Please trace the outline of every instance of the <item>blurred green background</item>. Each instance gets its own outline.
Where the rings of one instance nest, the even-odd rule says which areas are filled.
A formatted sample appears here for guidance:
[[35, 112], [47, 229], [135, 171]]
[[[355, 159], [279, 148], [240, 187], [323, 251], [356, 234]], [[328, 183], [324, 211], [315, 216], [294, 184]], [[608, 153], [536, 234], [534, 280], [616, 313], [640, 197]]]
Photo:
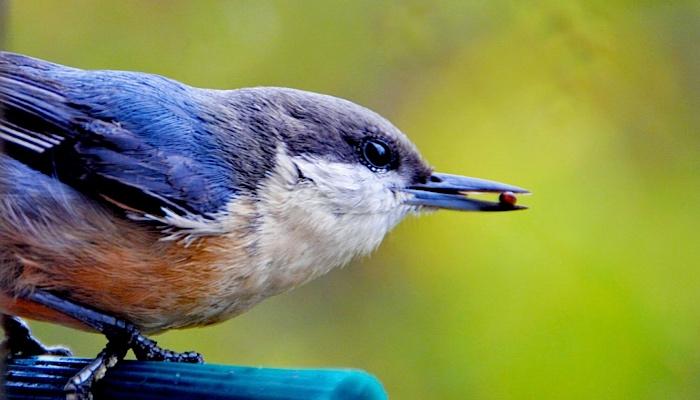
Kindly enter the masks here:
[[[532, 207], [527, 212], [496, 214], [442, 212], [402, 223], [375, 254], [292, 292], [267, 301], [245, 315], [214, 327], [172, 332], [157, 337], [162, 344], [181, 350], [198, 349], [210, 362], [272, 366], [353, 367], [376, 373], [394, 399], [687, 399], [700, 397], [700, 254], [697, 233], [700, 180], [700, 4], [696, 1], [334, 1], [62, 1], [10, 1], [5, 40], [7, 49], [79, 67], [139, 70], [161, 74], [198, 86], [226, 88], [261, 85], [290, 86], [344, 97], [379, 111], [407, 133], [437, 170], [500, 180], [529, 188], [535, 194], [520, 201]], [[37, 323], [34, 330], [48, 343], [67, 343], [83, 356], [93, 356], [105, 341], [99, 336]]]

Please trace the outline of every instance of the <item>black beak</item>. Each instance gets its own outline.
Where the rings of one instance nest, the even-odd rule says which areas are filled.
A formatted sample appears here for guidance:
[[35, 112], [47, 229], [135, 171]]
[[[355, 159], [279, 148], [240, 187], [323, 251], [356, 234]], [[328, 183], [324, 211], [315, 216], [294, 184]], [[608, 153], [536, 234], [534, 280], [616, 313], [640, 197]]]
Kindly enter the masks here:
[[[437, 208], [467, 211], [507, 211], [523, 209], [528, 207], [515, 205], [514, 196], [502, 194], [508, 192], [525, 194], [530, 193], [526, 189], [493, 181], [456, 175], [437, 173], [433, 173], [428, 179], [426, 183], [413, 185], [402, 190], [413, 195], [407, 200], [406, 204]], [[512, 199], [514, 200], [496, 202], [473, 199], [466, 196], [471, 192], [489, 192], [502, 193], [501, 199]]]

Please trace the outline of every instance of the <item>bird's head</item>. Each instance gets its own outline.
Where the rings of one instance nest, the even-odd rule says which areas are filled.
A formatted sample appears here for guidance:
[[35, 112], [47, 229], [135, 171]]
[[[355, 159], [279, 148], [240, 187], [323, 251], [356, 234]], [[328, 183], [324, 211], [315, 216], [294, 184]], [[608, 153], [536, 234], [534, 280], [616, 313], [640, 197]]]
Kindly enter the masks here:
[[236, 91], [239, 100], [246, 104], [247, 126], [254, 126], [268, 138], [275, 137], [276, 151], [274, 166], [259, 185], [257, 196], [265, 206], [265, 218], [270, 218], [276, 229], [269, 234], [275, 242], [290, 240], [297, 246], [311, 245], [332, 248], [330, 264], [345, 263], [355, 255], [368, 253], [380, 243], [385, 234], [408, 214], [437, 209], [480, 211], [503, 211], [523, 208], [508, 202], [491, 202], [466, 197], [468, 192], [504, 192], [525, 193], [526, 189], [491, 181], [434, 172], [421, 156], [416, 147], [399, 129], [378, 114], [351, 102], [330, 96], [289, 89], [271, 88], [256, 88]]

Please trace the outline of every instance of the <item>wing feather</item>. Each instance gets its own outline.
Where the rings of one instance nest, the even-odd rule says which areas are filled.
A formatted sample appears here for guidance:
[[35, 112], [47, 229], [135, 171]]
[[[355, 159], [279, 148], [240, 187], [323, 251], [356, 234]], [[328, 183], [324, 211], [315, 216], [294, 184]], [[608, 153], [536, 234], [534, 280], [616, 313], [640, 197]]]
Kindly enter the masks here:
[[181, 216], [191, 215], [206, 219], [220, 207], [225, 194], [213, 184], [205, 167], [196, 161], [191, 155], [173, 148], [159, 147], [142, 132], [123, 126], [117, 114], [107, 118], [105, 111], [70, 97], [70, 88], [64, 86], [62, 74], [75, 70], [23, 56], [0, 52], [0, 143], [4, 153], [33, 168], [56, 178], [97, 199], [127, 211], [162, 217], [175, 213]]

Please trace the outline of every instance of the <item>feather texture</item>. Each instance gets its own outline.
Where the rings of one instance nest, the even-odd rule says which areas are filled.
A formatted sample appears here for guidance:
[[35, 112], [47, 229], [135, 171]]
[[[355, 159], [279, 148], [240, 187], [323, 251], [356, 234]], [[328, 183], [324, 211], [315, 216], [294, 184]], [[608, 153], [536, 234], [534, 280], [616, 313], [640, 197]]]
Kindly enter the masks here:
[[212, 160], [216, 152], [201, 157], [202, 147], [216, 147], [206, 141], [207, 135], [197, 135], [192, 116], [193, 110], [177, 106], [188, 98], [188, 87], [153, 75], [104, 71], [86, 72], [8, 53], [0, 53], [0, 139], [6, 154], [85, 193], [91, 194], [99, 201], [105, 200], [128, 211], [165, 217], [164, 208], [180, 215], [193, 214], [205, 218], [220, 209], [235, 192], [235, 187], [222, 185], [219, 176], [231, 175], [231, 171], [218, 170]]

